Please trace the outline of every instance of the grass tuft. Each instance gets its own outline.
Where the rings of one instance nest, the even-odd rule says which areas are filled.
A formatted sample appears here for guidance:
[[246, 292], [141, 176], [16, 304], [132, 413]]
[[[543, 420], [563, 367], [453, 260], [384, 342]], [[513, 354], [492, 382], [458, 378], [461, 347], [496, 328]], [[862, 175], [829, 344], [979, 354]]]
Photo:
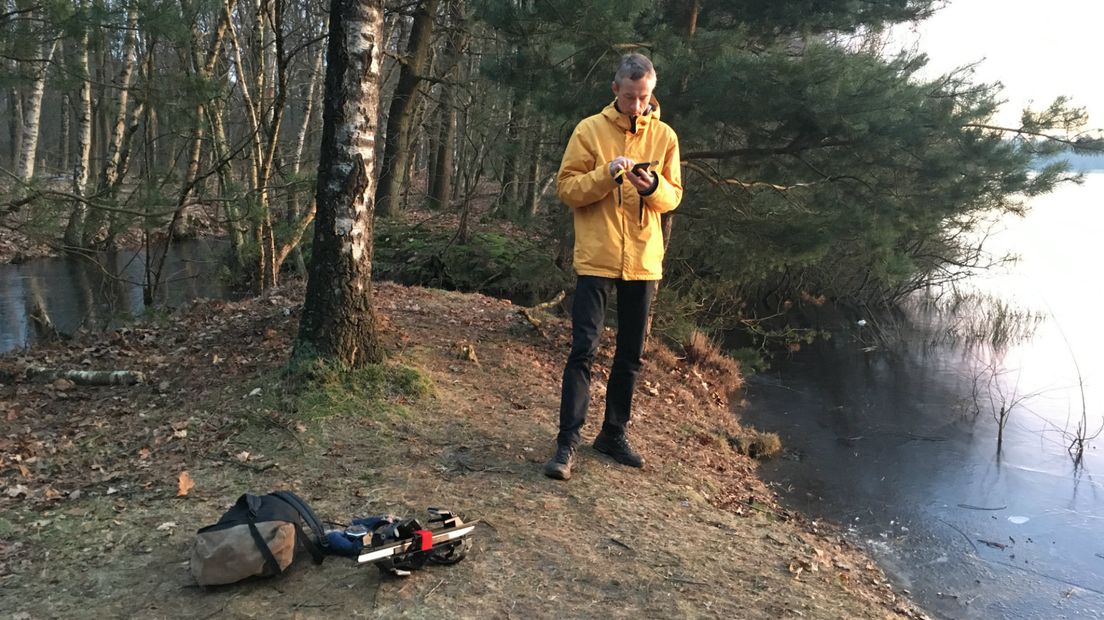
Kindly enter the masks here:
[[428, 376], [419, 369], [391, 363], [381, 363], [350, 369], [328, 364], [315, 364], [309, 372], [299, 376], [298, 394], [295, 400], [296, 417], [303, 420], [319, 420], [337, 417], [360, 417], [383, 418], [393, 415], [407, 415], [407, 405], [432, 396], [435, 388]]

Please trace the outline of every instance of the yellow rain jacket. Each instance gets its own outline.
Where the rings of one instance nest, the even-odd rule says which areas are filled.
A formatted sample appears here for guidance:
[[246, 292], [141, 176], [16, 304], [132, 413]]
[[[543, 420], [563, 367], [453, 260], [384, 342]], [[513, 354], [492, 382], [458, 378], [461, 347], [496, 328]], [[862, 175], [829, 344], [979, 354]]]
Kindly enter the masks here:
[[[611, 103], [598, 114], [582, 120], [576, 127], [565, 150], [557, 178], [557, 191], [561, 200], [573, 210], [575, 235], [574, 268], [577, 274], [632, 280], [657, 280], [662, 278], [663, 241], [660, 214], [673, 210], [679, 205], [683, 195], [678, 139], [673, 129], [661, 121], [658, 103], [653, 97], [651, 112], [637, 117], [634, 123]], [[658, 178], [653, 193], [641, 197], [633, 185], [622, 178], [620, 183], [609, 174], [608, 163], [619, 156], [625, 156], [637, 162], [659, 162], [648, 169]]]

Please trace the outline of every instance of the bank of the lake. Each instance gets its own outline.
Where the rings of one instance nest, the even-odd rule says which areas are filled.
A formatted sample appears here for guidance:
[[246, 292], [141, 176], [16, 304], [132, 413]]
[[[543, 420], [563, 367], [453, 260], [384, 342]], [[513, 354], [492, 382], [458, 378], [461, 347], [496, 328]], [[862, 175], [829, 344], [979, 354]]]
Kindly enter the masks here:
[[[727, 409], [724, 386], [712, 371], [655, 352], [645, 364], [632, 433], [648, 462], [644, 471], [615, 467], [588, 448], [581, 450], [575, 479], [563, 485], [539, 473], [553, 440], [560, 369], [570, 330], [565, 320], [542, 316], [541, 333], [506, 300], [382, 283], [378, 287], [378, 307], [394, 365], [388, 370], [338, 376], [305, 392], [291, 390], [281, 376], [301, 304], [302, 285], [294, 284], [242, 302], [208, 301], [122, 329], [3, 357], [0, 509], [0, 612], [35, 617], [385, 616], [440, 617], [611, 617], [872, 618], [920, 616], [867, 559], [835, 531], [782, 509], [757, 476], [756, 464], [736, 448], [747, 435]], [[184, 564], [194, 529], [213, 521], [241, 492], [293, 488], [331, 519], [384, 512], [413, 515], [431, 505], [446, 505], [482, 522], [469, 558], [455, 567], [437, 567], [404, 581], [381, 581], [376, 571], [338, 560], [298, 569], [284, 578], [207, 591], [192, 587]], [[131, 387], [81, 387], [63, 381], [38, 385], [20, 377], [28, 363], [67, 368], [130, 369], [147, 372], [145, 383]], [[589, 437], [595, 432], [606, 371], [597, 370]], [[178, 498], [178, 475], [186, 470], [196, 486]], [[612, 353], [608, 340], [598, 360], [604, 370]]]

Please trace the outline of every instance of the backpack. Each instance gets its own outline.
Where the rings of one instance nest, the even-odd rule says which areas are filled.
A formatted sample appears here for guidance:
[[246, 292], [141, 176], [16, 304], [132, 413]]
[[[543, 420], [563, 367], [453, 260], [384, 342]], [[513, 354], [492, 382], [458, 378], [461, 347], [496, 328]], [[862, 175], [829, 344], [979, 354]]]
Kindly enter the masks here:
[[[252, 577], [282, 574], [295, 560], [297, 547], [304, 549], [311, 555], [315, 563], [320, 564], [329, 546], [322, 524], [309, 506], [293, 493], [286, 491], [277, 491], [263, 496], [245, 494], [214, 524], [198, 530], [189, 565], [190, 571], [200, 585], [219, 585], [232, 583]], [[314, 535], [308, 535], [304, 528], [304, 523]]]

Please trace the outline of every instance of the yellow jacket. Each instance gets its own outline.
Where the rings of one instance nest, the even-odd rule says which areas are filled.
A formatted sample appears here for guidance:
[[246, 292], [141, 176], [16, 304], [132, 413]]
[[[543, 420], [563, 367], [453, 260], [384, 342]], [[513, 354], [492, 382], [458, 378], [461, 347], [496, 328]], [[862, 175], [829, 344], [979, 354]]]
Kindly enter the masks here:
[[[660, 215], [677, 207], [683, 195], [678, 139], [673, 129], [661, 121], [658, 104], [653, 97], [651, 112], [635, 118], [635, 125], [611, 103], [598, 114], [582, 120], [576, 127], [565, 150], [557, 177], [557, 191], [561, 200], [574, 211], [574, 268], [577, 274], [634, 280], [657, 280], [662, 278], [663, 241]], [[629, 181], [620, 183], [611, 176], [608, 169], [609, 162], [622, 155], [638, 162], [659, 162], [648, 169], [656, 174], [657, 184], [652, 194], [641, 196]]]

